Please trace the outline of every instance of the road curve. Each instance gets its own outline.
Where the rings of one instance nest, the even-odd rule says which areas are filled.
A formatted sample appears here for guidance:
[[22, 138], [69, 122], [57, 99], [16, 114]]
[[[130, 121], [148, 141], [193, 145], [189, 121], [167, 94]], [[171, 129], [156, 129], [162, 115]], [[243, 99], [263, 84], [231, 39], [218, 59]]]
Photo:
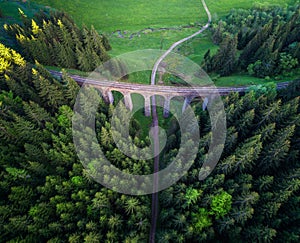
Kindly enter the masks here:
[[208, 16], [208, 21], [206, 25], [204, 26], [198, 31], [191, 35], [176, 42], [158, 59], [153, 68], [151, 76], [151, 85], [155, 85], [155, 80], [158, 68], [160, 64], [166, 56], [170, 54], [177, 46], [191, 39], [200, 34], [208, 28], [211, 22], [211, 14], [206, 4], [205, 0], [202, 0], [202, 4]]

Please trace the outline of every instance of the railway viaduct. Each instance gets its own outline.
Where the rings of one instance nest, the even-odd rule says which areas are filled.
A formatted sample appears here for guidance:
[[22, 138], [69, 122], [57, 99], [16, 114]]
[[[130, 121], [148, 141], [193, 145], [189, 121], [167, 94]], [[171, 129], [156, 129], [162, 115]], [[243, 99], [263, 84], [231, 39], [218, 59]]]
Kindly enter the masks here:
[[[171, 100], [176, 97], [183, 97], [184, 101], [182, 111], [183, 112], [193, 99], [201, 96], [202, 98], [218, 94], [222, 96], [227, 95], [232, 92], [237, 92], [241, 93], [245, 92], [248, 88], [247, 86], [239, 87], [211, 87], [203, 86], [195, 87], [173, 86], [151, 85], [138, 84], [132, 83], [108, 81], [95, 80], [91, 78], [87, 78], [76, 75], [68, 75], [72, 78], [80, 85], [88, 85], [100, 90], [103, 98], [106, 102], [112, 104], [114, 101], [114, 97], [112, 91], [117, 91], [121, 93], [124, 97], [124, 102], [126, 107], [131, 110], [133, 109], [133, 104], [131, 96], [134, 93], [142, 95], [144, 98], [144, 102], [145, 116], [151, 116], [151, 97], [155, 95], [161, 95], [164, 99], [164, 115], [166, 118], [169, 114]], [[49, 71], [54, 76], [59, 77], [63, 76], [61, 72], [53, 71]], [[278, 89], [286, 87], [289, 83], [287, 82], [277, 84]]]

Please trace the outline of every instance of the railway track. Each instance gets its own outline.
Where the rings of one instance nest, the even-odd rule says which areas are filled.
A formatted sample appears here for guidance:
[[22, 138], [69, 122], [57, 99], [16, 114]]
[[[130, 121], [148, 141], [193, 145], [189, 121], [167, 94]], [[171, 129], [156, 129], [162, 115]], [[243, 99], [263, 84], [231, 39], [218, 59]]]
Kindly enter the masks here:
[[[185, 96], [183, 97], [192, 96], [198, 96], [203, 94], [203, 96], [216, 93], [217, 91], [221, 95], [227, 95], [232, 92], [236, 92], [243, 93], [247, 91], [250, 86], [232, 87], [218, 87], [200, 86], [196, 87], [172, 86], [150, 85], [138, 84], [121, 82], [96, 80], [84, 77], [77, 75], [68, 75], [73, 79], [80, 85], [89, 85], [104, 89], [109, 88], [113, 90], [126, 90], [131, 93], [138, 93], [143, 94], [141, 93], [162, 94], [170, 95], [173, 94], [177, 94], [177, 96]], [[277, 84], [277, 89], [286, 88], [290, 82], [283, 82]], [[56, 71], [49, 71], [52, 75], [61, 78], [63, 73]]]

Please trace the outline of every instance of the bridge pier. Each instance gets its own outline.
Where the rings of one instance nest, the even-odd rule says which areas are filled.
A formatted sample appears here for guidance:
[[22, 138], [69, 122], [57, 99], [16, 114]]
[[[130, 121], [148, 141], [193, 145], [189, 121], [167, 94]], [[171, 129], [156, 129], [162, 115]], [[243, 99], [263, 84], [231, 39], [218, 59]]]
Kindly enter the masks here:
[[184, 112], [187, 108], [191, 102], [194, 98], [193, 96], [188, 96], [186, 97], [185, 98], [184, 103], [182, 109], [182, 113], [184, 113]]
[[113, 94], [112, 94], [111, 90], [107, 89], [105, 90], [103, 90], [102, 93], [103, 98], [105, 101], [106, 102], [110, 104], [113, 104], [114, 100]]
[[127, 92], [122, 94], [125, 96], [124, 97], [124, 101], [126, 108], [128, 108], [131, 112], [133, 109], [133, 105], [131, 95], [131, 93]]
[[151, 95], [143, 95], [144, 97], [145, 102], [144, 105], [144, 113], [146, 117], [152, 116], [151, 115]]
[[167, 118], [169, 115], [170, 111], [170, 107], [171, 97], [167, 96], [166, 95], [164, 103], [164, 107], [163, 114], [164, 118]]

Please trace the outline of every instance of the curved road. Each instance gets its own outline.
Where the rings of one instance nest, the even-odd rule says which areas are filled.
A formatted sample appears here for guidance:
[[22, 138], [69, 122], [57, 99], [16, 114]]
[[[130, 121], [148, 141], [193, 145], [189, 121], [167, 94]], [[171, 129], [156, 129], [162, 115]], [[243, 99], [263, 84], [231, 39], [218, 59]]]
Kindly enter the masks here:
[[202, 0], [202, 3], [205, 10], [208, 16], [208, 21], [206, 25], [201, 28], [201, 29], [190, 36], [187, 37], [176, 42], [161, 56], [155, 64], [153, 70], [152, 69], [151, 81], [151, 85], [155, 85], [155, 80], [158, 68], [160, 64], [166, 56], [170, 54], [177, 46], [195, 37], [205, 31], [209, 26], [211, 22], [211, 14], [206, 4], [205, 0]]

